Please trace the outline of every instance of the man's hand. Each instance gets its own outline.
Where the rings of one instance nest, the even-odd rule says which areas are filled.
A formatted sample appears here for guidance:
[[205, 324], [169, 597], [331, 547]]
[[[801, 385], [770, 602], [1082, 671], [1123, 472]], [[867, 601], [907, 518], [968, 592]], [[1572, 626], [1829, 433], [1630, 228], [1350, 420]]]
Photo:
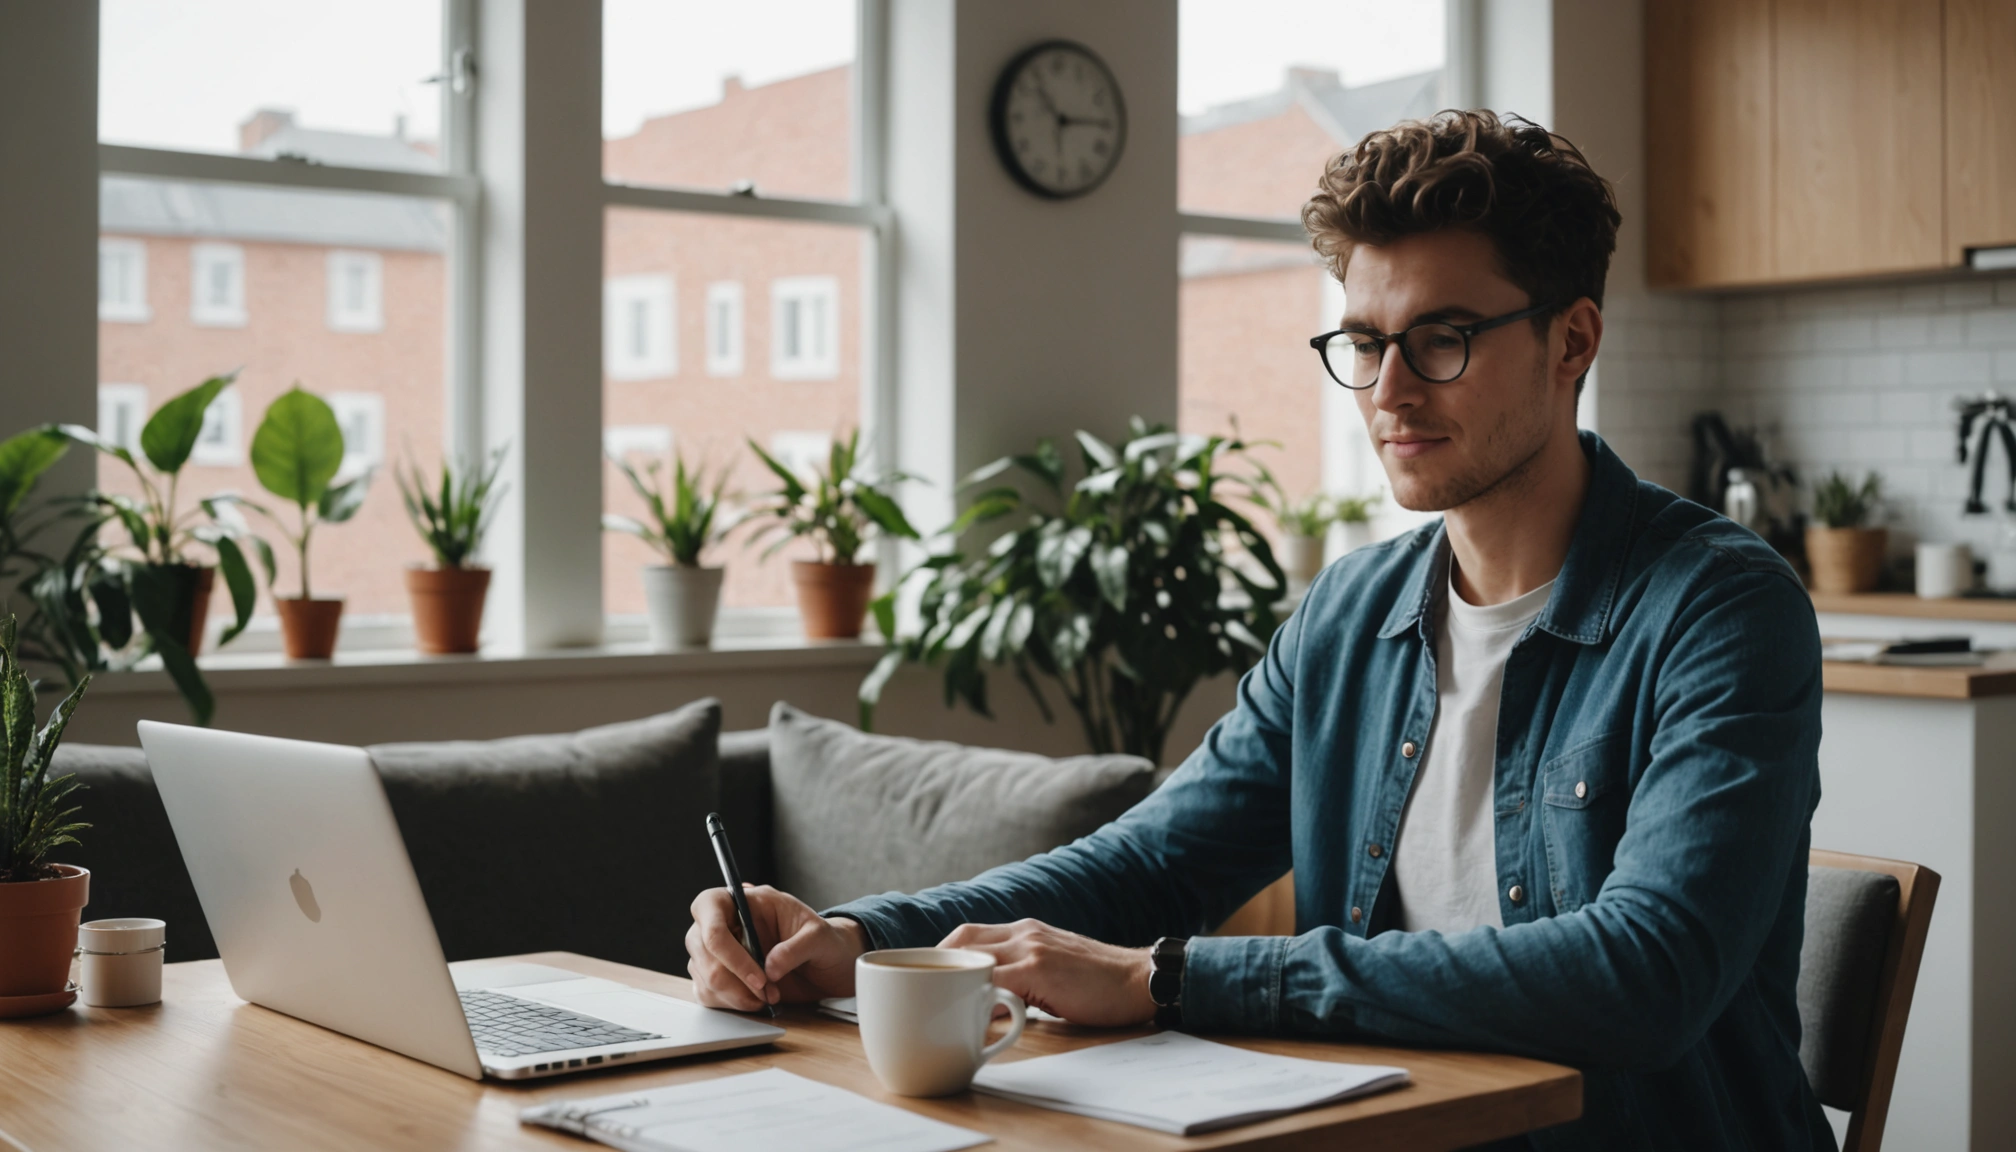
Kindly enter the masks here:
[[994, 983], [1021, 996], [1028, 1003], [1077, 1023], [1095, 1026], [1141, 1025], [1153, 1019], [1156, 1009], [1147, 989], [1151, 968], [1148, 950], [1111, 946], [1028, 918], [1009, 925], [962, 925], [943, 940], [940, 947], [963, 948], [989, 953], [995, 957]]
[[769, 945], [765, 965], [760, 968], [741, 942], [739, 919], [727, 888], [714, 888], [701, 893], [690, 906], [694, 922], [684, 940], [690, 959], [689, 972], [701, 1005], [750, 1012], [768, 1003], [814, 1000], [854, 994], [854, 960], [866, 950], [866, 935], [856, 922], [844, 918], [824, 919], [799, 899], [770, 887], [744, 884], [745, 894], [760, 936]]

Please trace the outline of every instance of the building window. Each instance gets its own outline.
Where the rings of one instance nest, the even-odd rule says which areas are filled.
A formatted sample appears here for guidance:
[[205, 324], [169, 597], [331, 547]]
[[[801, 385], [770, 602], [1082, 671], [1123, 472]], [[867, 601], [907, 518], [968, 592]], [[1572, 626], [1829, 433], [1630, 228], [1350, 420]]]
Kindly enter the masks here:
[[327, 259], [327, 324], [333, 332], [378, 332], [383, 326], [382, 289], [382, 260], [378, 253], [336, 250], [329, 253]]
[[706, 317], [707, 371], [712, 376], [739, 376], [744, 368], [743, 340], [743, 289], [741, 283], [729, 281], [710, 284], [708, 288]]
[[614, 425], [605, 427], [603, 435], [603, 447], [605, 455], [618, 459], [637, 457], [668, 459], [672, 456], [673, 437], [670, 427], [660, 424]]
[[140, 434], [148, 415], [148, 390], [144, 384], [100, 384], [98, 391], [98, 417], [97, 432], [101, 439], [136, 453], [140, 450]]
[[831, 276], [803, 276], [773, 280], [771, 291], [773, 304], [772, 375], [780, 379], [832, 378], [838, 374], [837, 282]]
[[672, 276], [647, 274], [610, 278], [605, 288], [605, 351], [608, 375], [615, 380], [635, 380], [670, 376], [676, 372], [676, 345], [673, 319], [675, 292]]
[[145, 322], [152, 318], [146, 295], [146, 246], [141, 240], [101, 237], [99, 244], [99, 318], [106, 321]]
[[204, 466], [235, 467], [243, 463], [242, 438], [242, 401], [236, 387], [223, 390], [205, 411], [203, 424], [190, 457], [190, 463]]
[[772, 435], [768, 448], [771, 454], [781, 464], [795, 473], [808, 476], [825, 468], [831, 452], [832, 442], [830, 434], [822, 431], [780, 431]]
[[192, 286], [191, 320], [201, 326], [224, 327], [243, 327], [247, 322], [245, 283], [244, 249], [234, 244], [201, 243], [191, 248]]
[[384, 461], [385, 399], [380, 393], [357, 392], [334, 392], [326, 397], [336, 417], [344, 438], [344, 455], [339, 474], [354, 475], [378, 466]]

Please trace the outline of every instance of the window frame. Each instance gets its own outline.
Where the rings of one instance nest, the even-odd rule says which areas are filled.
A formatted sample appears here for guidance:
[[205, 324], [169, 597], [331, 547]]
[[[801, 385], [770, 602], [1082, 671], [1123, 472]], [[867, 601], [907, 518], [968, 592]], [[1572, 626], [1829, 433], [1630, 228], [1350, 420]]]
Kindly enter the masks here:
[[[243, 465], [246, 460], [242, 397], [236, 388], [224, 388], [205, 410], [201, 430], [188, 458], [188, 465], [199, 467], [235, 468]], [[213, 445], [206, 438], [212, 427], [222, 427], [222, 444]]]
[[[150, 392], [146, 384], [123, 382], [100, 382], [98, 386], [98, 412], [95, 428], [102, 439], [120, 446], [135, 454], [140, 452], [140, 435], [150, 414], [149, 408]], [[109, 406], [129, 405], [136, 411], [129, 437], [114, 437], [107, 425], [106, 415]]]
[[[198, 327], [241, 328], [248, 324], [246, 254], [242, 245], [233, 242], [204, 240], [191, 244], [189, 251], [190, 285], [190, 322]], [[232, 273], [229, 283], [233, 299], [219, 303], [211, 298], [215, 269], [230, 268]]]
[[[325, 398], [336, 416], [339, 428], [343, 430], [345, 451], [338, 475], [349, 477], [380, 466], [385, 460], [386, 418], [386, 398], [382, 393], [363, 391], [339, 391], [328, 393]], [[362, 448], [352, 444], [348, 426], [350, 415], [362, 413], [369, 427], [369, 439]]]
[[[839, 294], [837, 278], [826, 275], [778, 277], [770, 282], [771, 326], [770, 376], [778, 380], [815, 380], [836, 378], [840, 370]], [[789, 348], [791, 341], [809, 334], [819, 346], [815, 351]], [[807, 303], [820, 304], [814, 325], [806, 325], [803, 310]], [[790, 311], [794, 305], [800, 310], [794, 314]]]
[[[679, 352], [676, 277], [668, 273], [638, 273], [605, 278], [603, 311], [604, 369], [610, 379], [624, 381], [669, 379], [678, 376]], [[639, 351], [635, 347], [638, 335], [644, 337], [645, 347]]]
[[[384, 263], [382, 253], [368, 250], [331, 248], [325, 253], [325, 323], [330, 331], [346, 333], [378, 333], [384, 331]], [[345, 296], [347, 286], [343, 282], [350, 271], [362, 269], [365, 274], [365, 300], [357, 309], [351, 309]]]
[[[148, 301], [147, 264], [148, 256], [147, 243], [143, 238], [100, 235], [98, 249], [98, 318], [101, 322], [146, 323], [151, 321], [152, 315]], [[126, 258], [124, 287], [131, 290], [129, 298], [108, 300], [106, 294], [105, 262], [107, 256], [116, 253]]]
[[[704, 327], [706, 374], [712, 377], [738, 377], [744, 375], [746, 358], [746, 317], [744, 285], [739, 281], [716, 281], [707, 284], [704, 318]], [[726, 322], [717, 322], [717, 308], [725, 306], [730, 318]], [[721, 349], [719, 336], [728, 336], [727, 348]]]

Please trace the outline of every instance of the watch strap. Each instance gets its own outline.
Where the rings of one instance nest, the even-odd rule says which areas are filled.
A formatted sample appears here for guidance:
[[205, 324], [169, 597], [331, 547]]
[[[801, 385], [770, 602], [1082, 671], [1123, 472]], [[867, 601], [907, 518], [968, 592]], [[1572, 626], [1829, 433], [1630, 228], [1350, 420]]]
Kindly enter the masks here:
[[1156, 1006], [1154, 1022], [1157, 1027], [1165, 1029], [1179, 1029], [1182, 1022], [1181, 1003], [1189, 939], [1185, 937], [1162, 937], [1150, 949], [1151, 966], [1149, 984], [1150, 998]]

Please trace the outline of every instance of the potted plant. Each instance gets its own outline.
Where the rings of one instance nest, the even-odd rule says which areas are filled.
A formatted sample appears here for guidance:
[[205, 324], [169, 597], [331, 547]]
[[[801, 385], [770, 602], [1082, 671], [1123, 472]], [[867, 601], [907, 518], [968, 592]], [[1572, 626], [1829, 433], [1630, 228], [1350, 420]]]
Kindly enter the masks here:
[[0, 709], [7, 721], [0, 725], [0, 1016], [36, 1015], [59, 1010], [75, 1000], [75, 990], [68, 987], [68, 974], [76, 945], [80, 911], [89, 899], [89, 872], [75, 866], [48, 863], [51, 850], [77, 842], [74, 834], [88, 826], [70, 819], [78, 808], [64, 805], [78, 785], [71, 776], [49, 777], [49, 766], [69, 720], [89, 683], [88, 675], [63, 699], [40, 732], [35, 729], [36, 692], [18, 659], [16, 618], [0, 618]]
[[1289, 498], [1285, 489], [1273, 475], [1262, 467], [1259, 471], [1261, 505], [1271, 513], [1280, 532], [1278, 559], [1288, 580], [1288, 590], [1292, 595], [1307, 587], [1323, 567], [1329, 526], [1337, 521], [1336, 507], [1326, 494], [1318, 492], [1299, 499]]
[[906, 477], [894, 471], [874, 480], [859, 475], [859, 430], [833, 443], [826, 467], [803, 479], [750, 440], [750, 447], [784, 485], [754, 512], [773, 521], [757, 534], [780, 536], [765, 554], [772, 554], [794, 538], [810, 540], [817, 559], [793, 561], [792, 574], [806, 637], [817, 639], [854, 639], [860, 636], [874, 581], [875, 564], [858, 559], [873, 529], [905, 540], [919, 537], [887, 490]]
[[1005, 458], [978, 470], [961, 486], [969, 489], [1016, 468], [1039, 482], [1053, 506], [1034, 505], [1014, 486], [987, 488], [945, 532], [955, 538], [969, 527], [1020, 513], [1027, 519], [974, 556], [956, 550], [930, 558], [904, 578], [922, 581], [915, 630], [897, 634], [896, 589], [875, 601], [875, 612], [891, 647], [859, 689], [864, 728], [888, 678], [905, 661], [942, 666], [946, 696], [988, 716], [986, 667], [1010, 667], [1048, 720], [1053, 715], [1036, 675], [1054, 680], [1077, 715], [1093, 751], [1137, 753], [1159, 764], [1176, 712], [1203, 678], [1252, 666], [1275, 630], [1286, 578], [1265, 539], [1230, 501], [1258, 502], [1263, 481], [1242, 440], [1177, 434], [1135, 419], [1129, 439], [1116, 447], [1082, 431], [1076, 435], [1087, 475], [1067, 490], [1064, 463], [1054, 443], [1046, 440], [1033, 453]]
[[1341, 527], [1343, 535], [1343, 551], [1347, 553], [1372, 542], [1371, 511], [1383, 501], [1383, 494], [1375, 493], [1369, 496], [1331, 496], [1332, 510], [1336, 521]]
[[1844, 474], [1835, 471], [1817, 483], [1812, 494], [1815, 522], [1806, 527], [1805, 540], [1812, 587], [1815, 592], [1835, 594], [1869, 592], [1877, 586], [1887, 545], [1887, 530], [1867, 525], [1877, 512], [1881, 483], [1878, 473], [1867, 473], [1859, 485]]
[[734, 518], [724, 511], [725, 472], [710, 483], [702, 466], [688, 470], [682, 455], [674, 455], [670, 491], [665, 492], [662, 464], [653, 459], [642, 474], [626, 460], [613, 453], [608, 456], [642, 500], [650, 516], [648, 523], [622, 515], [604, 514], [603, 528], [636, 536], [665, 557], [666, 564], [645, 566], [643, 574], [651, 646], [660, 649], [705, 646], [711, 644], [725, 568], [702, 566], [703, 552], [734, 526]]
[[[139, 497], [95, 490], [86, 499], [98, 516], [74, 548], [69, 595], [79, 609], [84, 587], [93, 589], [106, 642], [117, 650], [131, 637], [130, 615], [137, 614], [148, 641], [201, 723], [209, 723], [211, 698], [193, 658], [200, 649], [216, 573], [222, 572], [233, 602], [236, 620], [220, 635], [220, 647], [242, 633], [256, 605], [256, 586], [241, 544], [250, 544], [271, 579], [272, 554], [239, 514], [236, 495], [220, 494], [197, 501], [197, 508], [185, 512], [179, 505], [179, 474], [193, 453], [208, 408], [235, 379], [235, 373], [213, 377], [169, 400], [142, 426], [140, 446], [147, 468], [124, 446], [101, 439], [93, 430], [77, 425], [50, 425], [50, 430], [120, 461], [131, 470], [140, 490]], [[95, 546], [98, 525], [115, 520], [125, 529], [133, 551], [127, 557]], [[76, 647], [88, 642], [78, 629], [84, 616], [73, 612], [70, 622]], [[215, 555], [215, 567], [201, 563], [191, 547], [201, 545]], [[127, 603], [114, 605], [103, 596], [117, 583]], [[60, 589], [52, 582], [44, 591], [54, 598]], [[131, 655], [129, 663], [146, 656], [145, 650]], [[108, 620], [109, 615], [127, 616], [126, 622]]]
[[251, 461], [257, 479], [267, 491], [297, 506], [298, 532], [276, 514], [249, 504], [275, 523], [295, 551], [299, 561], [300, 596], [289, 598], [274, 595], [287, 657], [294, 659], [328, 659], [334, 652], [344, 602], [341, 597], [314, 598], [310, 581], [310, 546], [315, 526], [348, 521], [362, 504], [370, 477], [368, 470], [342, 484], [334, 484], [345, 452], [341, 427], [328, 403], [297, 385], [270, 404], [251, 444]]
[[413, 565], [406, 570], [405, 581], [411, 603], [417, 645], [422, 652], [433, 654], [472, 653], [478, 650], [490, 569], [473, 562], [503, 489], [495, 484], [508, 448], [499, 447], [479, 469], [443, 463], [438, 485], [429, 483], [410, 460], [404, 472], [394, 472], [409, 519], [433, 553], [433, 566]]

